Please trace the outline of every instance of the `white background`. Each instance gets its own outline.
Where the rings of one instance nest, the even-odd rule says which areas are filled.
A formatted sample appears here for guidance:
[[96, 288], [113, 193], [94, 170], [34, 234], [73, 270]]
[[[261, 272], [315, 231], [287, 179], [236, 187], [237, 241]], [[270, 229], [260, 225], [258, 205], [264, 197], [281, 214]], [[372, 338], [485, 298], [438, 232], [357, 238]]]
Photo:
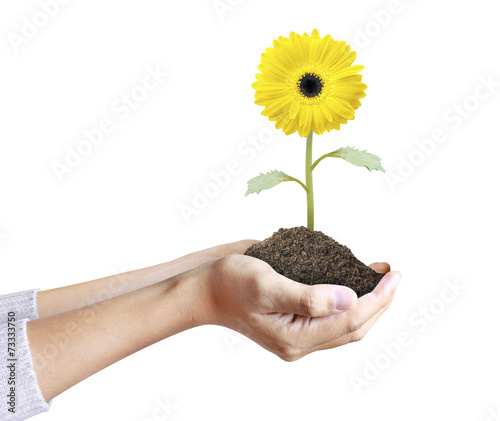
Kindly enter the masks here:
[[[306, 224], [305, 194], [292, 182], [245, 198], [246, 180], [274, 167], [303, 179], [304, 139], [272, 129], [254, 101], [253, 83], [262, 51], [277, 37], [318, 30], [350, 44], [358, 53], [356, 64], [363, 64], [368, 93], [354, 119], [338, 131], [315, 137], [315, 157], [348, 144], [379, 155], [387, 171], [404, 176], [394, 185], [380, 172], [370, 172], [339, 160], [325, 160], [315, 172], [316, 228], [349, 246], [363, 262], [387, 261], [404, 276], [393, 304], [362, 342], [309, 355], [295, 363], [287, 363], [248, 340], [219, 327], [207, 326], [184, 332], [131, 356], [56, 397], [50, 412], [39, 416], [39, 420], [146, 420], [160, 407], [156, 400], [169, 400], [177, 408], [158, 419], [287, 420], [437, 419], [488, 420], [500, 407], [497, 311], [499, 286], [498, 265], [499, 212], [498, 187], [500, 77], [498, 1], [407, 0], [393, 1], [245, 1], [197, 2], [73, 0], [64, 5], [45, 22], [39, 1], [2, 2], [0, 9], [0, 199], [0, 294], [31, 288], [48, 289], [160, 263], [198, 249], [244, 238], [264, 239], [279, 228]], [[115, 129], [60, 181], [53, 163], [65, 163], [68, 147], [75, 148], [84, 138], [83, 131], [96, 129], [103, 118], [111, 119]], [[140, 85], [148, 69], [158, 67], [169, 74], [126, 118], [111, 109], [113, 103]], [[231, 160], [241, 169], [194, 216], [183, 218], [180, 205], [192, 206], [197, 192], [209, 188], [210, 172], [222, 171]], [[395, 341], [405, 331], [411, 343], [390, 357], [381, 346]], [[426, 142], [430, 155], [421, 153], [416, 141], [430, 138], [438, 128], [447, 136], [441, 143]], [[44, 26], [15, 48], [24, 26], [36, 19]], [[244, 143], [253, 137], [269, 141], [253, 154]], [[354, 387], [352, 376], [371, 377], [361, 389]], [[463, 286], [457, 294], [447, 290], [447, 279]], [[370, 372], [364, 373], [372, 363], [384, 368]], [[428, 309], [432, 322], [418, 312]], [[496, 81], [489, 89], [480, 80]]]

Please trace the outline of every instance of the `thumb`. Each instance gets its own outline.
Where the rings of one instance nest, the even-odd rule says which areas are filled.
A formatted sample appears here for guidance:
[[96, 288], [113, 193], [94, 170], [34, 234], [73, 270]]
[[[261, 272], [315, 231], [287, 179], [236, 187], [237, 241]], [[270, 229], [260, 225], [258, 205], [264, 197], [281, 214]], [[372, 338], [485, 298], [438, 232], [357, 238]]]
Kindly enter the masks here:
[[288, 313], [297, 314], [309, 317], [322, 317], [348, 310], [355, 306], [357, 299], [356, 293], [351, 289], [343, 286], [326, 284], [310, 285], [305, 285], [287, 278], [280, 275], [280, 279], [277, 283], [277, 288], [274, 303], [274, 311]]

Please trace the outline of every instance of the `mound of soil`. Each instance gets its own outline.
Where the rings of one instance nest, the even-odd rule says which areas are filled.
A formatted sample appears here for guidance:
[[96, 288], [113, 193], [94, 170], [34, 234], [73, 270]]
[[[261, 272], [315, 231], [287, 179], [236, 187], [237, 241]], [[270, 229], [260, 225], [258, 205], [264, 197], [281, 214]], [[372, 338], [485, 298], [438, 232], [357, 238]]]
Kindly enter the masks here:
[[355, 291], [359, 297], [371, 292], [384, 275], [376, 272], [357, 259], [348, 247], [340, 244], [320, 231], [312, 231], [303, 226], [286, 229], [282, 227], [270, 237], [249, 247], [244, 254], [263, 260], [273, 267], [275, 271], [295, 281], [310, 285], [319, 284], [334, 284], [347, 286]]

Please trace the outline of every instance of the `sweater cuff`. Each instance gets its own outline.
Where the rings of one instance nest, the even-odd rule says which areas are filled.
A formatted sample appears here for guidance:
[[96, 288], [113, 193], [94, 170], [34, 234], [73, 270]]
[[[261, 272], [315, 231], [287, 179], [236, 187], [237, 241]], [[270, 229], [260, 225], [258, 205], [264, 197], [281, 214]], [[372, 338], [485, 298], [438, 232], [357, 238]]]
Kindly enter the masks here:
[[4, 295], [0, 295], [0, 323], [5, 323], [7, 319], [7, 314], [13, 311], [16, 315], [16, 320], [27, 319], [31, 320], [38, 319], [37, 294], [41, 289], [32, 289], [28, 290]]
[[[33, 362], [26, 330], [27, 319], [19, 320], [13, 323], [2, 323], [0, 329], [0, 362], [2, 369], [0, 388], [0, 420], [5, 421], [20, 421], [49, 410], [51, 405], [52, 401], [46, 402], [40, 390], [33, 366]], [[11, 333], [9, 341], [9, 327], [11, 328], [10, 333], [14, 332], [14, 337]]]

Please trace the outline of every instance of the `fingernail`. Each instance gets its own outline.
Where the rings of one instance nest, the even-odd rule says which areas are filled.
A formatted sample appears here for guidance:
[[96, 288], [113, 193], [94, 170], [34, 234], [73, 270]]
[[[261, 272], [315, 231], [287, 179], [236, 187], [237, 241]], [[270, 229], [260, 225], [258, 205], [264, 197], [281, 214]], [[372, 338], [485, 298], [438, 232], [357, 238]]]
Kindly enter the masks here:
[[395, 272], [390, 281], [389, 285], [391, 286], [392, 290], [396, 290], [402, 278], [401, 273], [397, 272]]
[[352, 307], [354, 299], [354, 295], [352, 291], [348, 289], [340, 288], [336, 288], [333, 294], [334, 310], [346, 310]]

